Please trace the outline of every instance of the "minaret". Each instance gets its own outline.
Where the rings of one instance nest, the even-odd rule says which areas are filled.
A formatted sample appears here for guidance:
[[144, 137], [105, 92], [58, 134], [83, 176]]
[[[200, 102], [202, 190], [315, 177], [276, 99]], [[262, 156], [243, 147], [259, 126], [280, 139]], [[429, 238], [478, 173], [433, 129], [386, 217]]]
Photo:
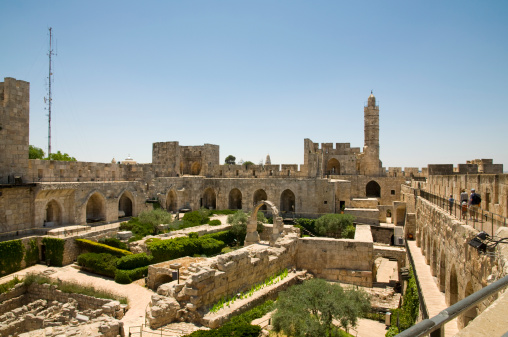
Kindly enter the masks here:
[[266, 165], [271, 165], [271, 159], [269, 153], [266, 157], [265, 164]]
[[381, 164], [379, 160], [379, 107], [376, 103], [376, 99], [371, 90], [371, 95], [369, 96], [367, 106], [364, 107], [364, 157], [362, 173], [366, 175], [372, 175], [376, 176], [380, 174]]

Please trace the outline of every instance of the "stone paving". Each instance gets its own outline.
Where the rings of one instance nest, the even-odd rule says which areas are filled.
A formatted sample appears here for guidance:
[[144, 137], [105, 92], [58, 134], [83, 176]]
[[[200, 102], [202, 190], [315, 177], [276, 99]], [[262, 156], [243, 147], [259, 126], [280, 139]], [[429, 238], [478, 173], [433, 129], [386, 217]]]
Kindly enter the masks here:
[[[440, 291], [431, 273], [430, 266], [425, 262], [425, 258], [422, 253], [420, 248], [416, 246], [416, 241], [407, 241], [410, 252], [413, 258], [421, 289], [427, 307], [429, 312], [429, 319], [437, 315], [443, 310], [449, 307], [445, 301], [445, 294]], [[457, 318], [445, 324], [445, 336], [453, 336], [458, 333], [459, 330], [457, 326]]]

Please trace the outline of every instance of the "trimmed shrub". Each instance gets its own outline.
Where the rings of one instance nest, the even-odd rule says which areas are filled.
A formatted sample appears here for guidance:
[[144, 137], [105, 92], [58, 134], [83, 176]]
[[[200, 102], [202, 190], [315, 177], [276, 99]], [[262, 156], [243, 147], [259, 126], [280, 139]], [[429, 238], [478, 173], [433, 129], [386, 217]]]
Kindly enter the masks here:
[[106, 245], [124, 250], [128, 250], [128, 248], [127, 244], [116, 238], [100, 238], [98, 242]]
[[174, 259], [185, 256], [190, 256], [206, 254], [214, 254], [219, 253], [221, 249], [225, 246], [224, 242], [208, 237], [196, 238], [180, 237], [177, 238], [152, 242], [147, 245], [153, 257], [153, 263], [156, 263]]
[[37, 242], [35, 239], [31, 239], [28, 243], [28, 248], [26, 251], [25, 259], [26, 265], [27, 267], [36, 264], [39, 260], [39, 251]]
[[222, 224], [220, 220], [214, 219], [216, 220], [210, 220], [208, 223], [208, 225], [213, 226], [218, 226]]
[[111, 277], [115, 277], [115, 273], [117, 269], [116, 266], [118, 258], [110, 254], [106, 253], [86, 253], [78, 256], [77, 263], [78, 261], [78, 265], [89, 271], [94, 273]]
[[142, 278], [147, 276], [148, 272], [148, 267], [147, 266], [129, 270], [125, 270], [117, 269], [115, 275], [115, 282], [122, 284], [127, 284], [131, 283], [131, 282]]
[[210, 234], [206, 234], [201, 237], [202, 238], [210, 238], [221, 241], [228, 245], [235, 245], [236, 243], [235, 239], [236, 237], [232, 232], [228, 230], [229, 231], [223, 231]]
[[23, 259], [25, 250], [21, 240], [12, 240], [10, 241], [0, 242], [0, 275], [10, 274], [17, 271], [21, 269], [21, 263]]
[[226, 246], [224, 242], [222, 241], [216, 240], [212, 238], [198, 238], [198, 243], [201, 248], [201, 254], [204, 254], [208, 256], [220, 253], [222, 249]]
[[341, 238], [344, 230], [349, 226], [353, 226], [354, 217], [349, 214], [325, 214], [317, 219], [315, 223], [315, 228], [318, 233], [322, 236], [328, 236], [332, 237]]
[[194, 239], [192, 238], [197, 239], [199, 236], [197, 232], [196, 232], [190, 232], [188, 235], [189, 238]]
[[210, 220], [209, 217], [209, 211], [203, 208], [202, 208], [198, 210], [185, 213], [182, 219], [184, 223], [187, 227], [190, 227], [205, 224]]
[[115, 256], [120, 257], [133, 254], [131, 252], [121, 249], [113, 247], [86, 239], [75, 239], [77, 244], [84, 250], [95, 253], [106, 253], [111, 254]]
[[63, 256], [65, 241], [62, 239], [45, 237], [42, 241], [46, 248], [45, 249], [46, 260], [49, 260], [51, 265], [56, 266], [62, 266], [63, 260]]
[[116, 263], [116, 268], [123, 270], [130, 270], [142, 267], [145, 267], [151, 264], [154, 257], [145, 253], [140, 253], [138, 254], [134, 254], [125, 256], [118, 259]]

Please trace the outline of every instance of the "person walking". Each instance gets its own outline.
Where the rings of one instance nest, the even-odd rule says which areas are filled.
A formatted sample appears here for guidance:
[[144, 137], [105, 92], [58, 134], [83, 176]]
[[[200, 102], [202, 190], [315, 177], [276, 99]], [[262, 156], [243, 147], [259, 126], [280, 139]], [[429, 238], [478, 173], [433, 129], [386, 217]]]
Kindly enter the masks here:
[[460, 195], [460, 204], [462, 204], [464, 202], [468, 203], [468, 199], [469, 199], [468, 195], [465, 189], [462, 189]]
[[449, 210], [451, 216], [453, 210], [454, 200], [453, 195], [450, 195], [449, 200], [448, 198], [449, 206]]
[[478, 217], [479, 209], [481, 202], [481, 198], [479, 194], [475, 192], [475, 188], [471, 189], [471, 193], [469, 198], [470, 216], [470, 220], [473, 220], [473, 215], [474, 217], [474, 221], [478, 221]]

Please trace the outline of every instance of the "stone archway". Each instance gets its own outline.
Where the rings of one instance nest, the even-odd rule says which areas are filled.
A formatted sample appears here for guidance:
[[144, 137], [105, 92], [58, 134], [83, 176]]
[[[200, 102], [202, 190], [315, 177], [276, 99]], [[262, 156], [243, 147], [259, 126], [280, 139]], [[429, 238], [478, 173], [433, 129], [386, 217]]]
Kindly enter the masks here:
[[[468, 325], [470, 321], [472, 321], [477, 315], [477, 306], [473, 306], [473, 307], [466, 311], [459, 320], [459, 324], [462, 328]], [[469, 296], [474, 293], [474, 291], [471, 282], [468, 282], [465, 289], [464, 298], [468, 297]]]
[[204, 192], [201, 204], [201, 206], [207, 209], [216, 209], [216, 196], [215, 191], [211, 188], [207, 188]]
[[266, 206], [270, 208], [272, 212], [274, 221], [273, 222], [273, 232], [270, 238], [270, 245], [273, 246], [275, 242], [281, 235], [283, 231], [283, 219], [279, 215], [278, 209], [273, 202], [266, 200], [262, 200], [255, 206], [250, 216], [247, 226], [247, 232], [244, 245], [247, 246], [256, 243], [260, 241], [259, 235], [257, 231], [257, 214], [262, 206]]
[[175, 191], [174, 190], [170, 190], [167, 195], [166, 200], [166, 208], [168, 212], [172, 212], [176, 213], [177, 211], [177, 196]]
[[[267, 195], [264, 189], [259, 189], [254, 192], [253, 200], [253, 204], [254, 206], [258, 205], [261, 201], [266, 200], [267, 200]], [[263, 204], [261, 208], [260, 209], [261, 211], [265, 211], [267, 210], [267, 206]]]
[[295, 194], [289, 189], [287, 189], [282, 192], [280, 199], [280, 206], [281, 212], [295, 212]]
[[57, 200], [52, 199], [52, 200], [48, 202], [46, 206], [45, 213], [44, 223], [51, 223], [55, 225], [60, 225], [62, 222], [62, 211], [60, 205], [55, 201]]
[[86, 204], [86, 222], [88, 223], [101, 221], [105, 220], [106, 216], [105, 209], [105, 200], [103, 196], [98, 192], [94, 192], [89, 198]]
[[242, 209], [242, 194], [240, 190], [236, 188], [235, 188], [231, 190], [229, 194], [229, 209], [234, 210], [238, 210]]
[[370, 181], [366, 186], [366, 197], [375, 197], [377, 198], [381, 197], [381, 188], [379, 184], [375, 181]]
[[446, 278], [446, 264], [444, 250], [442, 250], [441, 253], [439, 267], [440, 265], [439, 274], [439, 287], [440, 291], [444, 293], [445, 292]]
[[119, 214], [118, 217], [131, 216], [133, 215], [133, 201], [132, 196], [129, 192], [125, 191], [121, 196], [119, 200], [118, 210]]
[[334, 158], [333, 158], [329, 160], [327, 164], [326, 173], [328, 175], [339, 175], [340, 173], [340, 164], [338, 160]]
[[193, 162], [191, 168], [191, 175], [199, 175], [201, 171], [201, 164], [198, 162]]
[[448, 306], [449, 305], [450, 306], [454, 304], [458, 301], [458, 280], [456, 270], [454, 265], [452, 265], [450, 269], [449, 293], [449, 296], [447, 296], [449, 300]]

